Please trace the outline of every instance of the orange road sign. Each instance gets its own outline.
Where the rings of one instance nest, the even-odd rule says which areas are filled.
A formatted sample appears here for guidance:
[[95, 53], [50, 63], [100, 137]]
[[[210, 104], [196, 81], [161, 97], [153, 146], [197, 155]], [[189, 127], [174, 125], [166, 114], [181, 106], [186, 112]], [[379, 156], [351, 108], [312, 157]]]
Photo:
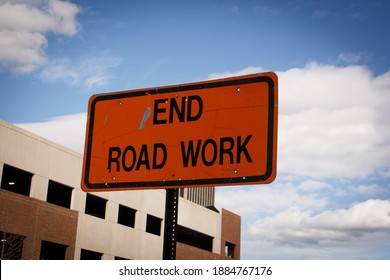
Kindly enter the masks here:
[[209, 81], [96, 95], [92, 96], [89, 101], [82, 179], [81, 185], [84, 191], [107, 191], [133, 189], [175, 188], [206, 185], [210, 186], [260, 184], [273, 182], [276, 175], [278, 97], [278, 85], [276, 73], [263, 73]]

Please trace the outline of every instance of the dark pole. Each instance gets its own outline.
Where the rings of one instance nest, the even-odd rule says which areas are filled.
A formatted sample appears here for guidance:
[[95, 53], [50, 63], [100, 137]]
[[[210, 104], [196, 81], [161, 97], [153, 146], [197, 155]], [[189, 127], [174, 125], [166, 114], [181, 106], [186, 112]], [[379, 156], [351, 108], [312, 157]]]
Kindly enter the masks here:
[[176, 239], [177, 233], [176, 231], [177, 227], [178, 215], [179, 193], [179, 189], [178, 188], [174, 189], [166, 189], [166, 193], [165, 216], [164, 232], [163, 255], [163, 260], [176, 260]]

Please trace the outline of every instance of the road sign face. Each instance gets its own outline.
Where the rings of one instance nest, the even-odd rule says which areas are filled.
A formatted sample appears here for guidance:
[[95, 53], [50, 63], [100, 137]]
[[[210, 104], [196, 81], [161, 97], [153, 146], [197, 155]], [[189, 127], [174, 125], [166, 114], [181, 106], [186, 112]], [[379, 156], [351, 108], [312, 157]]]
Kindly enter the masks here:
[[81, 186], [84, 191], [105, 191], [135, 189], [171, 188], [196, 186], [241, 185], [271, 183], [276, 175], [277, 118], [278, 112], [277, 75], [270, 72], [224, 79], [162, 87], [95, 95], [90, 98], [89, 103], [82, 178]]

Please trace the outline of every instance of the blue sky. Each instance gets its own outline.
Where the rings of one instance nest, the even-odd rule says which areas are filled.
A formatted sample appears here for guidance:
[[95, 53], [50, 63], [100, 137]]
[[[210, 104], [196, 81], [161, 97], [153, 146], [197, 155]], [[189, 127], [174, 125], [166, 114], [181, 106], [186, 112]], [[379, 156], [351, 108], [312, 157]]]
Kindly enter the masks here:
[[0, 1], [0, 118], [18, 125], [82, 153], [88, 99], [92, 94], [138, 88], [167, 85], [272, 70], [279, 75], [279, 115], [278, 176], [274, 183], [260, 186], [220, 187], [217, 193], [217, 204], [242, 215], [242, 259], [390, 259], [390, 150], [389, 112], [390, 96], [390, 3], [384, 0], [300, 1], [221, 1], [74, 1], [62, 2], [54, 0]]

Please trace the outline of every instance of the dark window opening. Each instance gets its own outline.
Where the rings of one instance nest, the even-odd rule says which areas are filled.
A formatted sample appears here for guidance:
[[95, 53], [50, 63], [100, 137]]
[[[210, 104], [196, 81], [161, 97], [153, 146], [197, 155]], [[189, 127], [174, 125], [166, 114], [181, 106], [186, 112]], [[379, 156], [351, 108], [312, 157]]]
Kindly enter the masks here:
[[234, 258], [235, 245], [231, 243], [227, 242], [225, 244], [225, 257], [232, 258]]
[[121, 224], [130, 227], [134, 228], [135, 224], [135, 220], [136, 210], [133, 209], [122, 205], [119, 205], [118, 220], [118, 224]]
[[156, 235], [160, 236], [161, 234], [161, 223], [162, 219], [156, 217], [148, 214], [147, 216], [146, 227], [146, 232]]
[[88, 193], [86, 199], [85, 213], [102, 219], [105, 219], [106, 206], [107, 200], [102, 198]]
[[70, 209], [71, 204], [71, 200], [73, 188], [67, 186], [50, 180], [49, 182], [48, 189], [47, 198], [47, 202], [60, 206]]
[[40, 258], [42, 260], [65, 260], [66, 255], [66, 251], [68, 246], [66, 245], [56, 243], [43, 240], [41, 243], [41, 247]]
[[80, 261], [81, 260], [101, 260], [103, 254], [99, 252], [91, 251], [92, 250], [81, 249]]
[[31, 184], [32, 174], [23, 170], [4, 164], [2, 177], [1, 184], [1, 188], [10, 191], [23, 195], [28, 196], [30, 195]]
[[23, 246], [23, 242], [26, 236], [22, 236], [17, 234], [1, 231], [0, 230], [1, 244], [1, 259], [4, 260], [18, 260], [22, 259]]
[[179, 193], [180, 197], [184, 198], [184, 188], [180, 188], [179, 191]]
[[122, 258], [124, 257], [115, 256], [114, 260], [130, 260], [132, 259]]
[[213, 237], [207, 235], [191, 229], [178, 225], [177, 228], [177, 242], [183, 243], [191, 246], [205, 250], [212, 252], [213, 241]]

